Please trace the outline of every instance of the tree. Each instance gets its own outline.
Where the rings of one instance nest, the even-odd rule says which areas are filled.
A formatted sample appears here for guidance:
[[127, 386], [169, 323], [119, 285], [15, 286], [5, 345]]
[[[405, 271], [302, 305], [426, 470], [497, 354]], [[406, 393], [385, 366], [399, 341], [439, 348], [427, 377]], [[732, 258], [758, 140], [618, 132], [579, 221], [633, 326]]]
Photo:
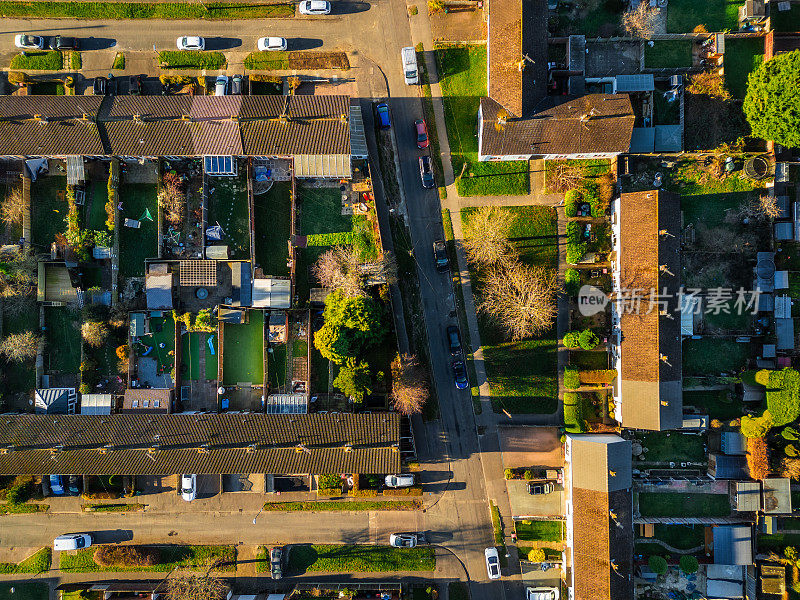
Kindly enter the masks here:
[[780, 215], [780, 210], [777, 202], [777, 198], [767, 195], [761, 195], [757, 200], [753, 201], [753, 205], [751, 207], [751, 211], [756, 215], [766, 220], [772, 220], [778, 218]]
[[420, 414], [429, 396], [429, 387], [427, 375], [415, 355], [397, 355], [391, 364], [392, 385], [391, 398], [395, 410], [405, 415]]
[[382, 308], [374, 299], [365, 296], [349, 297], [340, 291], [334, 291], [326, 297], [323, 315], [325, 323], [314, 335], [314, 345], [324, 357], [338, 364], [343, 364], [347, 357], [359, 357], [365, 350], [381, 341], [386, 332], [386, 326], [382, 318]]
[[580, 333], [579, 340], [580, 347], [585, 350], [591, 350], [595, 348], [599, 343], [599, 338], [591, 329], [587, 329]]
[[5, 199], [0, 206], [0, 218], [5, 224], [10, 226], [17, 225], [22, 225], [24, 208], [24, 201], [22, 191], [20, 187], [13, 187]]
[[800, 459], [786, 457], [781, 460], [780, 477], [788, 477], [794, 480], [800, 480]]
[[183, 222], [186, 204], [186, 196], [184, 182], [176, 173], [168, 172], [162, 176], [162, 186], [158, 194], [158, 202], [163, 211], [164, 218], [169, 224], [178, 225]]
[[749, 437], [747, 440], [747, 463], [751, 478], [758, 480], [762, 480], [768, 476], [770, 471], [769, 462], [769, 450], [765, 438], [761, 437]]
[[37, 355], [41, 338], [31, 331], [21, 333], [8, 335], [0, 341], [0, 354], [4, 355], [7, 359], [13, 362], [22, 362]]
[[219, 579], [211, 576], [204, 576], [193, 574], [188, 574], [177, 577], [168, 579], [167, 589], [171, 600], [223, 600], [227, 597], [229, 590], [229, 586]]
[[3, 308], [7, 316], [16, 317], [26, 313], [34, 308], [34, 294], [37, 284], [37, 261], [35, 256], [28, 251], [19, 251], [12, 254], [5, 254], [4, 259], [0, 264], [0, 297], [4, 299]]
[[645, 2], [639, 2], [636, 6], [628, 9], [622, 16], [622, 26], [626, 33], [631, 37], [650, 38], [654, 32], [658, 22], [659, 10], [655, 7], [650, 7], [649, 3]]
[[541, 563], [545, 561], [546, 557], [544, 550], [541, 548], [534, 548], [529, 551], [527, 558], [529, 562], [536, 563]]
[[506, 268], [496, 267], [490, 269], [485, 278], [478, 308], [505, 331], [512, 340], [517, 340], [535, 335], [549, 329], [552, 325], [556, 315], [556, 294], [560, 290], [555, 271], [539, 266], [530, 267], [516, 261]]
[[745, 437], [752, 438], [763, 438], [773, 425], [772, 417], [769, 411], [765, 410], [761, 417], [754, 417], [749, 415], [745, 415], [741, 418], [740, 431]]
[[761, 63], [748, 77], [748, 86], [743, 105], [743, 111], [751, 127], [753, 135], [778, 143], [789, 148], [800, 147], [800, 95], [796, 89], [800, 79], [800, 51], [796, 51], [779, 54], [768, 60]]
[[312, 267], [312, 273], [322, 287], [340, 291], [347, 296], [361, 296], [366, 295], [357, 254], [351, 246], [336, 246], [322, 254]]
[[366, 361], [358, 361], [352, 357], [346, 359], [345, 363], [340, 369], [338, 374], [333, 383], [333, 385], [342, 391], [345, 395], [350, 397], [357, 403], [363, 403], [364, 398], [371, 393], [371, 377], [369, 366]]
[[687, 574], [691, 574], [697, 572], [699, 565], [698, 560], [694, 556], [688, 555], [683, 555], [679, 560], [679, 565], [682, 571]]
[[658, 575], [662, 575], [666, 573], [667, 569], [667, 561], [662, 556], [653, 555], [648, 558], [648, 565], [651, 570]]
[[565, 334], [562, 341], [564, 346], [569, 349], [574, 349], [579, 347], [580, 343], [580, 332], [574, 331], [570, 331]]
[[509, 240], [509, 236], [516, 219], [513, 213], [495, 207], [485, 206], [479, 208], [470, 214], [464, 225], [464, 239], [462, 243], [468, 260], [472, 263], [479, 266], [491, 266], [514, 256], [515, 252]]
[[105, 342], [110, 332], [106, 323], [98, 321], [87, 321], [82, 324], [81, 329], [81, 333], [84, 340], [90, 346], [97, 348], [101, 347]]

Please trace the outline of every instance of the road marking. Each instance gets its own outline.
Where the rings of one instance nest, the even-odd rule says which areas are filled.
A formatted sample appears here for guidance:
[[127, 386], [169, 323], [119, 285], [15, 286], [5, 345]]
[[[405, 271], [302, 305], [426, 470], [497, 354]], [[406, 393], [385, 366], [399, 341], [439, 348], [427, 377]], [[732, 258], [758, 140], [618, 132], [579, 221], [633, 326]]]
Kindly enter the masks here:
[[380, 514], [376, 511], [369, 511], [369, 539], [370, 543], [374, 545], [378, 543], [378, 516]]

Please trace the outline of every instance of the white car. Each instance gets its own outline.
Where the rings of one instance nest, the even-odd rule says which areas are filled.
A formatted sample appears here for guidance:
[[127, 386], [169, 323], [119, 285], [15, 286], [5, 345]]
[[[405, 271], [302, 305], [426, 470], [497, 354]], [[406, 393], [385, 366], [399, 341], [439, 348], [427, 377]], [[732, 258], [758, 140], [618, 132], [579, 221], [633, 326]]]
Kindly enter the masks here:
[[299, 7], [298, 7], [300, 14], [307, 15], [328, 15], [331, 11], [331, 4], [326, 0], [304, 0], [300, 2]]
[[183, 36], [185, 37], [178, 38], [176, 43], [178, 50], [198, 50], [200, 51], [205, 50], [205, 42], [204, 38], [197, 36]]
[[387, 475], [385, 478], [385, 483], [386, 487], [391, 488], [401, 488], [410, 487], [414, 485], [414, 474], [400, 474], [398, 475]]
[[15, 35], [15, 47], [22, 49], [40, 49], [44, 48], [44, 38], [40, 36], [25, 34]]
[[184, 501], [190, 502], [196, 499], [197, 490], [196, 479], [197, 478], [196, 474], [183, 474], [181, 477], [181, 485], [180, 490], [181, 496]]
[[263, 37], [258, 39], [257, 45], [258, 51], [286, 51], [288, 46], [286, 38], [278, 37]]
[[528, 587], [526, 590], [526, 600], [559, 600], [560, 593], [558, 588], [544, 587], [538, 587], [534, 588]]
[[87, 533], [79, 533], [75, 534], [67, 534], [61, 535], [55, 538], [53, 544], [54, 551], [63, 551], [76, 550], [88, 547], [92, 545], [93, 540], [91, 535]]
[[413, 548], [417, 546], [418, 542], [417, 536], [415, 534], [401, 533], [395, 533], [390, 535], [390, 546], [400, 548]]
[[501, 578], [501, 575], [498, 550], [494, 547], [485, 548], [485, 556], [488, 575], [490, 580], [496, 580]]

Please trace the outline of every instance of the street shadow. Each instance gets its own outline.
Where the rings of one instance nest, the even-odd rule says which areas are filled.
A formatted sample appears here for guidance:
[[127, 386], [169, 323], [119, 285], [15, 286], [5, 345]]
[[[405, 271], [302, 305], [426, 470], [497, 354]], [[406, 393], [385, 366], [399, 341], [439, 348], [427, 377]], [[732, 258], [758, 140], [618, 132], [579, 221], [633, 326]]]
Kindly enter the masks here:
[[287, 40], [288, 51], [303, 51], [323, 47], [323, 40], [316, 38], [291, 38]]
[[95, 532], [91, 532], [93, 544], [112, 544], [130, 541], [133, 541], [133, 530], [128, 530], [117, 529], [115, 530], [110, 530]]
[[371, 6], [369, 2], [333, 2], [331, 13], [333, 15], [342, 15], [362, 13], [368, 11]]
[[205, 38], [206, 45], [205, 47], [206, 51], [217, 51], [228, 50], [241, 47], [242, 45], [242, 40], [238, 38], [217, 37]]
[[114, 38], [90, 37], [80, 39], [80, 51], [102, 50], [116, 47], [117, 42]]

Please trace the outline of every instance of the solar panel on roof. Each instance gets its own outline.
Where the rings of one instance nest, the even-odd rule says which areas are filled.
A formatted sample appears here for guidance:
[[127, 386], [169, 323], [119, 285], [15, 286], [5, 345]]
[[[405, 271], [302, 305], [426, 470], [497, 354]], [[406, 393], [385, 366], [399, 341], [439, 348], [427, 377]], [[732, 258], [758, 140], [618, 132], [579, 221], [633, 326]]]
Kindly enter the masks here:
[[237, 173], [237, 166], [233, 156], [204, 156], [204, 170], [206, 174], [216, 176], [235, 176]]

